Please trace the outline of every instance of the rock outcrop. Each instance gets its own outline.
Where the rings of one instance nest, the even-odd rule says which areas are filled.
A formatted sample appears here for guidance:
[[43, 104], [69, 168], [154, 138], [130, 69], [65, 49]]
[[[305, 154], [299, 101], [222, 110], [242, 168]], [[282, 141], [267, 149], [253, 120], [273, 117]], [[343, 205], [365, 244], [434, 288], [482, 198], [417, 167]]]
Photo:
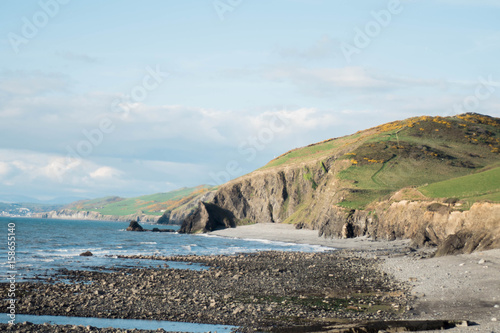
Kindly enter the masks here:
[[196, 196], [185, 203], [181, 206], [171, 210], [166, 211], [157, 221], [158, 224], [181, 225], [183, 221], [196, 212], [200, 202], [209, 202], [214, 199], [215, 191], [209, 191]]
[[134, 231], [143, 232], [147, 231], [154, 232], [175, 232], [175, 230], [171, 229], [161, 229], [157, 228], [149, 229], [145, 229], [136, 221], [132, 220], [126, 230], [127, 231]]
[[137, 231], [141, 232], [145, 230], [143, 228], [138, 222], [134, 220], [132, 221], [131, 221], [129, 225], [126, 229], [126, 231]]
[[186, 233], [207, 232], [236, 226], [237, 220], [232, 212], [216, 205], [217, 204], [201, 202], [197, 211], [186, 219], [179, 232], [182, 233]]

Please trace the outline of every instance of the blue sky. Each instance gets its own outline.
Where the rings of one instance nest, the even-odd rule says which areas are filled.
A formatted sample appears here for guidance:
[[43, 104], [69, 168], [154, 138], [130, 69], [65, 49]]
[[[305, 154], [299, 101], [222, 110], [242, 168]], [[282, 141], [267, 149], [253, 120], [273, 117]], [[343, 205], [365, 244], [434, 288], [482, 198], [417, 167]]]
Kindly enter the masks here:
[[500, 2], [491, 0], [382, 1], [274, 0], [159, 0], [141, 1], [51, 0], [31, 1], [5, 0], [0, 3], [0, 194], [27, 195], [42, 199], [64, 196], [88, 198], [109, 195], [132, 196], [172, 190], [180, 187], [216, 183], [248, 173], [288, 150], [333, 137], [337, 137], [386, 122], [418, 115], [453, 115], [461, 110], [500, 116], [500, 20]]

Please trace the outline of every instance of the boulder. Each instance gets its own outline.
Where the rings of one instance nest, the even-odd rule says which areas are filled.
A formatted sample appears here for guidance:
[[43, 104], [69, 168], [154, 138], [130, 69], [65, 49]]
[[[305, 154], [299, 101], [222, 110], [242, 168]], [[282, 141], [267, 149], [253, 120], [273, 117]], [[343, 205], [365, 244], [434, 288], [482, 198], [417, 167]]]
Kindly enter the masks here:
[[129, 231], [144, 231], [143, 227], [136, 221], [134, 220], [130, 222], [129, 227], [128, 226], [126, 230]]
[[494, 239], [488, 231], [475, 231], [461, 230], [455, 234], [449, 235], [438, 247], [434, 256], [439, 256], [452, 255], [466, 253], [466, 254], [471, 253], [476, 250], [484, 250], [494, 248], [498, 248], [500, 245], [500, 239]]
[[89, 251], [88, 251], [81, 253], [80, 256], [93, 256], [93, 253]]

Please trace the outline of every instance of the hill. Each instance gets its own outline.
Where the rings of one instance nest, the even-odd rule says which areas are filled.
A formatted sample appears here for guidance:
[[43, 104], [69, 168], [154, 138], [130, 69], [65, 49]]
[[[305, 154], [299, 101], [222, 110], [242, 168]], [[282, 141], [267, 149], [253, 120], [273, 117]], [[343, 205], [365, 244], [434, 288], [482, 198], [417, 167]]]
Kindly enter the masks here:
[[[39, 217], [52, 218], [80, 218], [85, 219], [128, 220], [135, 219], [141, 221], [155, 222], [159, 220], [164, 223], [180, 223], [179, 218], [185, 218], [191, 211], [197, 202], [196, 200], [204, 197], [210, 191], [210, 186], [202, 185], [197, 187], [187, 188], [182, 188], [174, 191], [130, 198], [124, 198], [113, 196], [88, 200], [83, 200], [77, 201], [65, 206], [60, 210], [43, 214]], [[169, 219], [170, 215], [175, 218]]]
[[[500, 160], [500, 118], [470, 113], [451, 117], [417, 117], [385, 124], [344, 137], [331, 139], [287, 152], [256, 171], [220, 186], [212, 200], [201, 205], [198, 212], [185, 221], [182, 232], [195, 232], [247, 223], [264, 222], [294, 223], [299, 227], [317, 229], [323, 235], [339, 237], [367, 236], [390, 238], [423, 238], [438, 243], [473, 220], [472, 216], [483, 216], [487, 210], [492, 217], [483, 219], [482, 227], [491, 222], [496, 228], [500, 218], [498, 187], [498, 168]], [[450, 226], [452, 219], [456, 225]]]
[[165, 212], [181, 206], [186, 202], [198, 195], [208, 191], [211, 187], [204, 185], [190, 188], [183, 188], [169, 192], [142, 196], [130, 198], [113, 197], [107, 197], [90, 200], [85, 200], [74, 202], [63, 208], [81, 211], [93, 211], [104, 215], [123, 216], [133, 214], [140, 212], [147, 215], [154, 215], [161, 216]]

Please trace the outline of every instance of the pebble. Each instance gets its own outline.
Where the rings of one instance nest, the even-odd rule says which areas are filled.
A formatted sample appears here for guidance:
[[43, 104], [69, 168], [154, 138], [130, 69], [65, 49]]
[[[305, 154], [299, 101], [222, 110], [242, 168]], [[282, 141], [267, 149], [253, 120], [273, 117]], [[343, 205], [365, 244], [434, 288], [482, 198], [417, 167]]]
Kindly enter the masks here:
[[484, 265], [485, 261], [484, 259], [480, 259], [478, 262], [478, 264], [482, 265], [483, 263]]
[[[355, 321], [372, 320], [396, 320], [400, 315], [397, 310], [377, 311], [347, 311], [347, 306], [364, 309], [363, 305], [389, 305], [393, 309], [406, 309], [410, 298], [406, 296], [406, 284], [402, 284], [382, 272], [373, 257], [362, 258], [354, 251], [343, 251], [311, 253], [270, 251], [245, 255], [219, 256], [201, 256], [191, 255], [176, 257], [145, 256], [131, 256], [127, 258], [138, 260], [147, 259], [200, 263], [210, 267], [204, 272], [166, 268], [128, 268], [114, 269], [109, 272], [60, 270], [56, 277], [67, 279], [71, 283], [28, 283], [20, 285], [24, 296], [17, 306], [20, 312], [42, 315], [59, 315], [132, 319], [144, 319], [195, 322], [240, 326], [242, 332], [267, 331], [277, 328], [287, 329], [300, 324], [294, 318], [303, 318], [312, 323], [321, 323], [330, 318], [348, 318]], [[343, 299], [350, 304], [339, 309], [332, 299]], [[62, 329], [63, 325], [58, 325], [58, 332], [80, 332], [80, 330]], [[81, 284], [91, 280], [98, 289]], [[0, 293], [4, 293], [6, 286], [0, 286]], [[362, 295], [349, 298], [353, 293]], [[90, 331], [82, 327], [81, 333]], [[40, 330], [45, 333], [51, 330]]]

